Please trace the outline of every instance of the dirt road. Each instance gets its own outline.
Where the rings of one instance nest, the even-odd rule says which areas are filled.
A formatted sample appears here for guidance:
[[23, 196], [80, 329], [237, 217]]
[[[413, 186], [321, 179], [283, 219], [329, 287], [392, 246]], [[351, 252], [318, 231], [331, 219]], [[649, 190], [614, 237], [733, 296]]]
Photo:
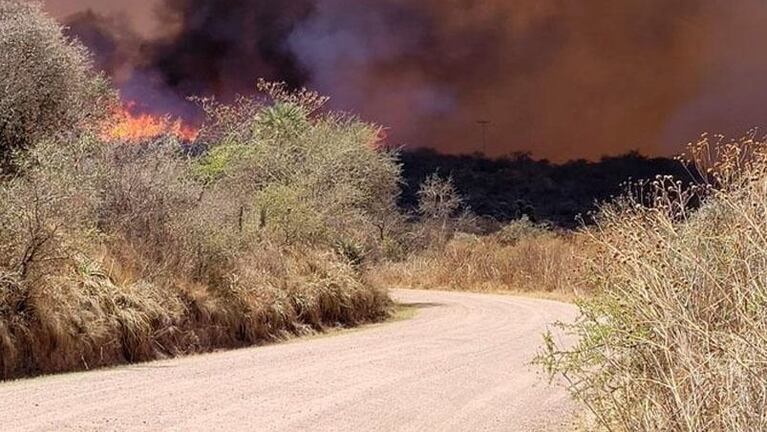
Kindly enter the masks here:
[[543, 376], [529, 362], [537, 350], [548, 322], [574, 318], [574, 307], [559, 303], [511, 297], [439, 292], [394, 291], [395, 298], [420, 308], [415, 318], [333, 336], [264, 347], [197, 356], [93, 372], [46, 377], [0, 384], [0, 431], [138, 431], [142, 430], [187, 431], [546, 431], [565, 429], [571, 407], [563, 390], [549, 386]]

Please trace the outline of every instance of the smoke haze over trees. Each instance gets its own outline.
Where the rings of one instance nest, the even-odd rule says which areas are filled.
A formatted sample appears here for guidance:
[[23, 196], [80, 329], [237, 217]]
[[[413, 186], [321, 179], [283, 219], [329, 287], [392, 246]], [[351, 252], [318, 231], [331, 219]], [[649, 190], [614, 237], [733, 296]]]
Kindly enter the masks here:
[[[592, 159], [636, 149], [645, 154], [669, 156], [704, 130], [736, 134], [765, 121], [760, 102], [767, 93], [767, 66], [753, 41], [763, 39], [767, 5], [758, 0], [721, 1], [715, 0], [645, 0], [568, 2], [560, 0], [296, 0], [277, 2], [261, 0], [118, 0], [107, 2], [91, 0], [47, 0], [45, 4], [97, 53], [99, 62], [114, 78], [128, 99], [141, 101], [149, 111], [170, 112], [192, 119], [197, 114], [183, 98], [194, 95], [214, 95], [226, 99], [237, 93], [252, 93], [256, 79], [283, 80], [294, 86], [308, 86], [332, 97], [333, 108], [352, 111], [388, 127], [391, 143], [455, 153], [483, 150], [493, 156], [528, 150], [534, 156], [559, 161], [583, 157]], [[486, 146], [479, 121], [488, 121]]]

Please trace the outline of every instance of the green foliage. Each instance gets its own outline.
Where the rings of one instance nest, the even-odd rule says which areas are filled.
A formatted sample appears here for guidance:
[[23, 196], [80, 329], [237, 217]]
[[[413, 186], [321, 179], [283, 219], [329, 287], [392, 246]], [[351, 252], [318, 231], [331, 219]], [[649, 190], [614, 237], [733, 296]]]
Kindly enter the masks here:
[[231, 169], [239, 161], [246, 157], [250, 147], [234, 144], [232, 145], [223, 145], [215, 147], [205, 154], [197, 163], [195, 167], [195, 172], [200, 180], [204, 183], [210, 183], [218, 180], [227, 175], [227, 171]]
[[282, 244], [293, 244], [297, 243], [308, 244], [326, 241], [329, 227], [324, 224], [323, 216], [311, 201], [311, 197], [306, 196], [300, 188], [292, 187], [290, 185], [274, 184], [265, 187], [254, 196], [254, 206], [262, 210], [259, 214], [264, 217], [258, 222]]
[[263, 108], [255, 120], [254, 125], [257, 129], [255, 134], [274, 139], [287, 139], [299, 137], [311, 127], [309, 116], [307, 110], [296, 104], [284, 102], [276, 102], [274, 105]]
[[[318, 95], [304, 92], [295, 97], [284, 94], [277, 95], [274, 104], [259, 106], [251, 100], [241, 100], [236, 108], [212, 104], [207, 105], [210, 116], [218, 120], [208, 129], [209, 150], [197, 165], [196, 171], [208, 184], [209, 191], [227, 190], [246, 212], [246, 219], [257, 217], [257, 221], [245, 225], [259, 229], [258, 236], [266, 235], [283, 244], [299, 243], [333, 248], [339, 241], [365, 242], [376, 237], [378, 223], [396, 212], [400, 170], [394, 154], [376, 148], [378, 128], [350, 117], [315, 112]], [[248, 113], [248, 118], [231, 112]]]

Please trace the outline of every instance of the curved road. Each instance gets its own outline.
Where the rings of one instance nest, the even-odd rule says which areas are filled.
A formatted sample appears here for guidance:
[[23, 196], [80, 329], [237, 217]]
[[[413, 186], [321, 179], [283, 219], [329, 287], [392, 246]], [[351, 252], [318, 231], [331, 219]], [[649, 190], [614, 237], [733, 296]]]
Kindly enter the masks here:
[[554, 302], [493, 295], [397, 290], [392, 295], [402, 302], [421, 309], [414, 319], [375, 326], [330, 337], [301, 340], [291, 343], [203, 355], [92, 372], [53, 376], [0, 384], [0, 428], [4, 431], [139, 431], [143, 430], [184, 431], [535, 431], [566, 430], [571, 407], [564, 390], [551, 386], [530, 362], [541, 343], [541, 334], [552, 321], [573, 319], [576, 311], [572, 306]]

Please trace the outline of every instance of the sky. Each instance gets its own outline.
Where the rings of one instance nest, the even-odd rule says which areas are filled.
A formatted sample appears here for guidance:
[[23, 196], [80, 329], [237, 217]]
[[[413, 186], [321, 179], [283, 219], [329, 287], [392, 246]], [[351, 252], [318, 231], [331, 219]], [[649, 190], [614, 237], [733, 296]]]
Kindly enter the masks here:
[[333, 109], [348, 111], [387, 127], [391, 144], [409, 147], [430, 147], [446, 153], [485, 152], [494, 156], [523, 152], [556, 161], [614, 155], [636, 150], [648, 155], [674, 155], [703, 132], [740, 135], [752, 127], [764, 125], [767, 112], [762, 103], [767, 95], [767, 64], [760, 46], [767, 35], [767, 1], [751, 0], [283, 0], [45, 0], [45, 7], [95, 52], [98, 65], [110, 73], [126, 98], [140, 103], [147, 111], [168, 112], [194, 120], [197, 113], [184, 98], [195, 95], [215, 95], [222, 99], [253, 92], [258, 77], [309, 87], [330, 96]]

